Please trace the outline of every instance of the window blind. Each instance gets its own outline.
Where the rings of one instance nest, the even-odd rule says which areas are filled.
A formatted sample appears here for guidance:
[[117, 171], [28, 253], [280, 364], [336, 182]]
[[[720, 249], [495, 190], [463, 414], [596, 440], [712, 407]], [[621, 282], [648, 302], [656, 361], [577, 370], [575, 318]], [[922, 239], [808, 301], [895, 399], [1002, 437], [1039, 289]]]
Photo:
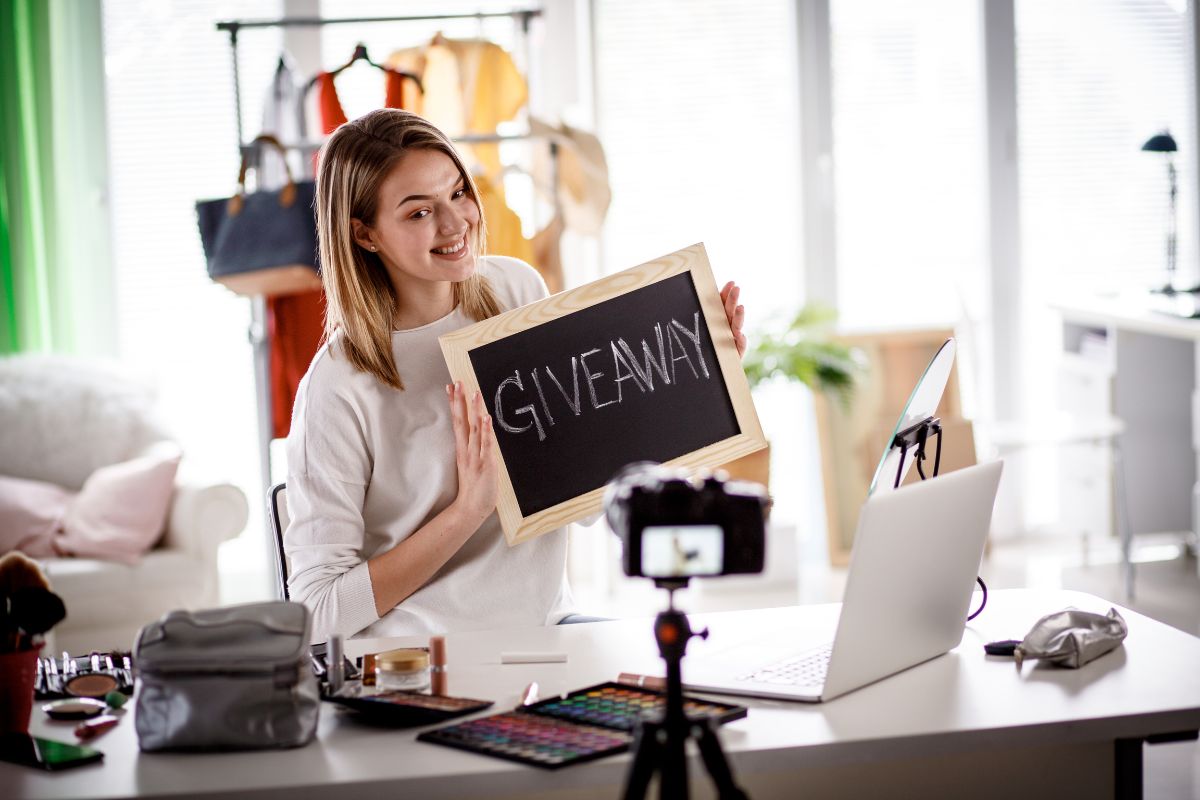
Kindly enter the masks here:
[[[238, 165], [231, 65], [227, 35], [214, 29], [216, 20], [238, 18], [276, 18], [282, 13], [280, 0], [105, 0], [104, 37], [111, 172], [111, 201], [119, 350], [122, 360], [147, 375], [158, 389], [160, 410], [185, 451], [182, 467], [209, 478], [228, 479], [245, 489], [251, 502], [250, 530], [260, 533], [258, 453], [253, 374], [248, 336], [249, 302], [208, 281], [193, 206], [195, 199], [228, 196], [234, 191]], [[281, 38], [277, 30], [243, 31], [240, 41], [243, 112], [248, 137], [253, 134], [261, 114], [261, 99], [279, 54]]]
[[1189, 26], [1184, 4], [1150, 0], [1063, 0], [1053, 3], [1019, 1], [1016, 6], [1021, 224], [1023, 259], [1033, 301], [1059, 291], [1076, 291], [1085, 279], [1089, 288], [1145, 288], [1165, 281], [1168, 186], [1164, 156], [1139, 150], [1144, 141], [1168, 127], [1180, 145], [1175, 164], [1179, 172], [1179, 265], [1195, 280], [1195, 137], [1190, 108], [1192, 93]]
[[886, 327], [953, 323], [966, 314], [979, 315], [986, 256], [986, 188], [981, 37], [977, 4], [948, 0], [896, 3], [885, 0], [832, 0], [830, 8], [838, 292], [841, 321], [848, 326]]

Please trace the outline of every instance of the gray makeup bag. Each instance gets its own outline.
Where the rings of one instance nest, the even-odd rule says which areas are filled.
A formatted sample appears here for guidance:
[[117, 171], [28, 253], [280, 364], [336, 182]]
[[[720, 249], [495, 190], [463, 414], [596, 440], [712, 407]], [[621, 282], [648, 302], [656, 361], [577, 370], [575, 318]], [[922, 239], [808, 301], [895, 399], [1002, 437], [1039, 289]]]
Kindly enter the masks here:
[[135, 719], [140, 748], [145, 751], [168, 750], [208, 751], [298, 747], [309, 743], [315, 735], [321, 702], [309, 655], [310, 620], [307, 607], [295, 602], [267, 602], [192, 612], [175, 610], [140, 630], [133, 655], [139, 675]]

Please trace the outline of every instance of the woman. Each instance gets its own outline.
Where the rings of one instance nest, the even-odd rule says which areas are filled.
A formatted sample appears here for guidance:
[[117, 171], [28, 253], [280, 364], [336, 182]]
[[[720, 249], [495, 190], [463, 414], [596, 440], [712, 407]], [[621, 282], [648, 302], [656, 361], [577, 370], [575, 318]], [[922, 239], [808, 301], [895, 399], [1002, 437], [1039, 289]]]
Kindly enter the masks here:
[[[494, 433], [482, 398], [450, 380], [437, 340], [440, 335], [546, 296], [545, 284], [531, 267], [515, 259], [482, 255], [486, 227], [472, 179], [447, 137], [418, 115], [386, 108], [340, 126], [323, 147], [317, 181], [317, 213], [323, 281], [327, 303], [326, 340], [299, 386], [287, 448], [290, 524], [285, 536], [291, 596], [312, 609], [316, 642], [332, 635], [388, 636], [559, 623], [573, 610], [565, 577], [567, 539], [563, 529], [510, 549], [505, 542], [495, 510], [498, 477]], [[737, 287], [729, 283], [722, 293], [740, 353], [745, 345]]]

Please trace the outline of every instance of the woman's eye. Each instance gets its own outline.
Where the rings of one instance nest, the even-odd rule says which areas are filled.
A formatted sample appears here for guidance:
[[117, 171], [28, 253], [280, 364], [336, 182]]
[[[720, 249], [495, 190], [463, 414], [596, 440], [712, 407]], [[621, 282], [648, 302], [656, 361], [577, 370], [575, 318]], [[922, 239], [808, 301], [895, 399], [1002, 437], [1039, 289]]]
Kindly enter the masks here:
[[429, 215], [430, 211], [427, 209], [422, 209], [410, 215], [410, 219], [417, 220], [422, 219]]
[[453, 199], [459, 199], [466, 196], [467, 192], [465, 187], [456, 190], [453, 195]]

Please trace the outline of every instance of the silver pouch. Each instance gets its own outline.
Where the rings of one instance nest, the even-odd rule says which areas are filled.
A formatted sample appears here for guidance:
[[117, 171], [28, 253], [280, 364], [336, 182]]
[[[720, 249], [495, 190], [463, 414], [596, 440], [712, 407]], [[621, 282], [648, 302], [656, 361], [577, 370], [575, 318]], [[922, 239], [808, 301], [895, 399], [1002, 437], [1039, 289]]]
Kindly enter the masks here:
[[1018, 667], [1027, 659], [1039, 659], [1068, 668], [1077, 668], [1114, 649], [1122, 643], [1128, 632], [1127, 624], [1114, 607], [1105, 615], [1070, 608], [1042, 617], [1013, 651]]
[[134, 649], [138, 680], [135, 722], [141, 750], [236, 750], [295, 747], [307, 744], [315, 736], [320, 706], [318, 687], [309, 662], [310, 615], [305, 605], [292, 602], [267, 602], [200, 611], [173, 611], [140, 630]]

